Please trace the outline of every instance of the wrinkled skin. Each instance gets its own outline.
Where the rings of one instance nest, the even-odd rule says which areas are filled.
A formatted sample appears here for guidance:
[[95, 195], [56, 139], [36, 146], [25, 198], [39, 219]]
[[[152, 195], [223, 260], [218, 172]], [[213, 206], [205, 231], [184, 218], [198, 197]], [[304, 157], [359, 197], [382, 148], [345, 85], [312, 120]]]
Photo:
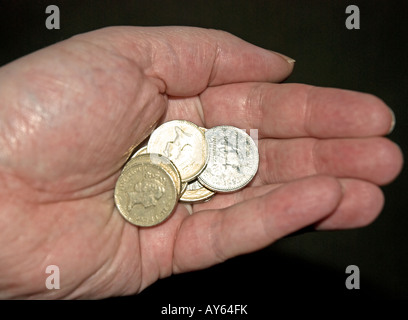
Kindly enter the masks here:
[[[384, 137], [392, 127], [393, 117], [388, 107], [379, 99], [371, 95], [343, 90], [295, 84], [277, 84], [290, 75], [294, 63], [287, 57], [254, 46], [222, 31], [179, 27], [139, 28], [133, 27], [113, 27], [79, 35], [10, 63], [0, 69], [0, 179], [2, 187], [0, 198], [0, 298], [99, 298], [138, 293], [157, 280], [172, 274], [205, 268], [235, 256], [263, 248], [280, 238], [311, 224], [318, 230], [343, 229], [366, 226], [377, 217], [383, 206], [383, 196], [379, 186], [391, 182], [401, 170], [402, 156], [399, 147]], [[260, 169], [248, 188], [232, 194], [218, 194], [209, 202], [188, 207], [180, 203], [173, 214], [165, 223], [149, 228], [139, 228], [126, 222], [115, 208], [112, 193], [121, 168], [132, 151], [161, 123], [173, 119], [186, 119], [205, 127], [226, 124], [248, 129], [257, 128], [259, 133]], [[45, 285], [47, 265], [57, 265], [60, 270], [60, 290], [47, 290]]]

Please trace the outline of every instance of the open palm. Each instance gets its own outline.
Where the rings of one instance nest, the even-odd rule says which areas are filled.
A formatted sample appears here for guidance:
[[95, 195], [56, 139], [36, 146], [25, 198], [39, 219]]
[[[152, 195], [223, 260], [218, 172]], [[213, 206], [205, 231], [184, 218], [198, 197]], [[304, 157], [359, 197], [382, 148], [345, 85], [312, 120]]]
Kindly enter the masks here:
[[[309, 225], [315, 225], [317, 229], [333, 229], [359, 227], [370, 223], [381, 211], [383, 199], [379, 186], [393, 180], [401, 170], [402, 158], [399, 148], [382, 136], [391, 128], [392, 115], [384, 103], [371, 95], [335, 89], [326, 89], [297, 84], [276, 84], [291, 74], [293, 63], [286, 57], [254, 46], [224, 32], [182, 27], [138, 28], [134, 27], [113, 27], [77, 36], [17, 60], [0, 69], [0, 179], [2, 186], [0, 206], [0, 296], [4, 298], [99, 298], [137, 293], [160, 278], [173, 274], [207, 267], [237, 255], [257, 250], [290, 233]], [[186, 119], [208, 128], [223, 124], [259, 131], [260, 170], [249, 186], [240, 192], [215, 196], [211, 201], [191, 207], [179, 204], [170, 219], [155, 227], [139, 228], [126, 222], [116, 210], [113, 199], [114, 186], [122, 167], [133, 150], [161, 123], [173, 119]], [[60, 270], [60, 290], [48, 290], [45, 285], [47, 265], [57, 265]]]

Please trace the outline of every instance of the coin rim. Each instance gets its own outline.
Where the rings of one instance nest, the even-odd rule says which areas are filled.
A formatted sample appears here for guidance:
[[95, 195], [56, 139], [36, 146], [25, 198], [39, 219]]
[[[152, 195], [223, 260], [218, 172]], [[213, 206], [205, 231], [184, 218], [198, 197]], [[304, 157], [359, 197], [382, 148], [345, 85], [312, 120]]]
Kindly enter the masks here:
[[139, 156], [139, 155], [146, 154], [147, 152], [147, 145], [146, 145], [142, 147], [135, 152], [129, 160]]
[[[210, 190], [201, 184], [198, 180], [195, 180], [189, 183], [194, 183], [197, 181], [203, 186], [198, 189], [194, 190], [186, 190], [183, 194], [181, 198], [180, 196], [180, 201], [186, 203], [193, 203], [204, 202], [212, 198], [215, 194], [215, 192], [211, 190]], [[197, 192], [203, 189], [209, 193], [203, 196], [194, 198], [186, 199], [185, 196], [191, 193]]]

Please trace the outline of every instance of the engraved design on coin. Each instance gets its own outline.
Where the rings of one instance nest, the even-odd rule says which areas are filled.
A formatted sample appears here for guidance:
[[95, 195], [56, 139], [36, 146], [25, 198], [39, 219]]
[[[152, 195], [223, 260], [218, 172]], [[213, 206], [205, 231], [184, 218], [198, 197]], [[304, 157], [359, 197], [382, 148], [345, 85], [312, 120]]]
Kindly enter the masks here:
[[146, 153], [146, 149], [142, 148], [140, 153], [138, 150], [138, 156], [134, 157], [125, 165], [124, 170], [130, 167], [135, 163], [144, 162], [148, 161], [154, 164], [158, 165], [167, 171], [170, 175], [175, 183], [178, 194], [181, 194], [182, 190], [182, 186], [180, 174], [178, 170], [175, 166], [171, 160], [160, 154]]
[[156, 153], [164, 155], [172, 161], [180, 172], [182, 182], [189, 182], [196, 178], [202, 171], [205, 167], [208, 155], [207, 144], [203, 131], [196, 125], [190, 121], [182, 120], [172, 120], [161, 125], [151, 134], [147, 148], [147, 153]]
[[177, 126], [173, 129], [175, 129], [176, 136], [174, 140], [167, 143], [165, 148], [164, 155], [172, 159], [179, 159], [180, 156], [185, 156], [186, 154], [191, 152], [192, 146], [188, 143], [191, 138], [192, 135], [187, 133], [183, 131], [180, 127]]
[[205, 169], [198, 178], [199, 182], [204, 186], [211, 190], [219, 192], [230, 192], [238, 190], [247, 185], [253, 178], [258, 170], [259, 160], [258, 150], [255, 143], [252, 138], [241, 129], [231, 126], [219, 126], [206, 130], [205, 135], [208, 144], [209, 156], [207, 165]]
[[150, 162], [147, 160], [144, 162], [137, 162], [124, 169], [119, 177], [115, 188], [114, 197], [116, 206], [123, 217], [129, 222], [138, 226], [154, 226], [166, 220], [172, 213], [178, 200], [178, 195], [174, 181], [168, 172], [159, 165]]
[[152, 206], [156, 206], [157, 202], [161, 198], [165, 191], [165, 187], [159, 182], [155, 183], [151, 181], [143, 179], [142, 181], [136, 183], [134, 187], [134, 191], [129, 191], [128, 194], [130, 201], [129, 200], [128, 210], [131, 210], [134, 206], [138, 204], [142, 204], [146, 208]]

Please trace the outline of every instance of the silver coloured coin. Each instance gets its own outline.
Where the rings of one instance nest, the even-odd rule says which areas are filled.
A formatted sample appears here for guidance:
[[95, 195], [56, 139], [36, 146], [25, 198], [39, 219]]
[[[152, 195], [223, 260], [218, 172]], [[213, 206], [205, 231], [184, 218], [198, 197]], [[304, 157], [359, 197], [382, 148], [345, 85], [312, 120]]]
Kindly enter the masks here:
[[196, 124], [185, 120], [173, 120], [160, 125], [151, 135], [147, 147], [147, 153], [158, 153], [163, 155], [170, 159], [175, 164], [179, 171], [183, 182], [189, 182], [196, 178], [202, 171], [205, 167], [208, 157], [207, 144], [204, 133]]
[[219, 126], [206, 130], [205, 135], [207, 141], [209, 156], [206, 168], [198, 177], [198, 181], [204, 186], [212, 191], [221, 192], [232, 192], [240, 189], [247, 185], [253, 178], [257, 172], [259, 163], [259, 155], [257, 147], [253, 139], [244, 131], [238, 128], [231, 126]]

